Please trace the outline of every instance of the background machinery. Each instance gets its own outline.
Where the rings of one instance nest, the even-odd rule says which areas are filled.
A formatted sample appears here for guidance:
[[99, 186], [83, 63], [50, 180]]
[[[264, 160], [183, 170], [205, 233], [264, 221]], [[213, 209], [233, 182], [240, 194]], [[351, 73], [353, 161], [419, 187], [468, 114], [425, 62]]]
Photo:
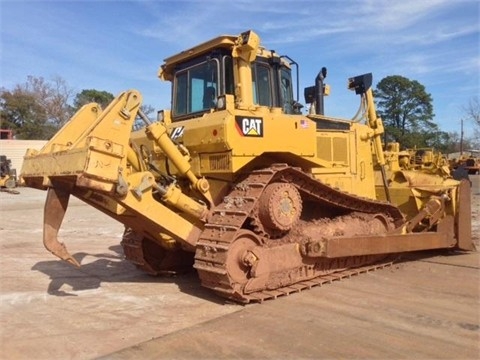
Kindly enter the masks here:
[[480, 173], [480, 150], [469, 150], [459, 154], [458, 158], [454, 158], [450, 159], [450, 166], [452, 171], [454, 171], [460, 167], [464, 169], [468, 174], [474, 175]]
[[12, 169], [11, 160], [4, 155], [0, 155], [0, 187], [2, 190], [9, 191], [17, 186], [16, 169]]
[[[353, 120], [331, 118], [323, 114], [323, 97], [330, 90], [324, 83], [326, 68], [319, 73], [313, 86], [305, 89], [305, 98], [311, 107], [308, 115], [302, 114], [298, 96], [298, 66], [291, 58], [263, 48], [257, 35], [251, 30], [236, 36], [220, 36], [166, 59], [159, 72], [159, 77], [172, 83], [172, 108], [159, 112], [157, 121], [151, 121], [140, 109], [142, 94], [134, 90], [123, 92], [103, 111], [97, 104], [86, 105], [39, 151], [27, 151], [21, 173], [22, 181], [27, 186], [48, 190], [44, 216], [44, 245], [55, 255], [77, 266], [77, 262], [57, 236], [71, 194], [126, 225], [122, 243], [126, 258], [148, 273], [161, 274], [195, 268], [203, 285], [224, 297], [241, 302], [260, 301], [297, 291], [368, 269], [385, 266], [397, 253], [428, 249], [446, 248], [472, 250], [470, 215], [470, 190], [468, 182], [452, 180], [448, 175], [432, 174], [402, 167], [398, 151], [383, 152], [381, 140], [383, 124], [376, 114], [371, 88], [372, 76], [368, 74], [350, 78], [347, 86], [362, 98], [359, 115]], [[132, 131], [132, 125], [139, 117], [146, 123], [143, 129]], [[291, 68], [297, 69], [296, 87]]]

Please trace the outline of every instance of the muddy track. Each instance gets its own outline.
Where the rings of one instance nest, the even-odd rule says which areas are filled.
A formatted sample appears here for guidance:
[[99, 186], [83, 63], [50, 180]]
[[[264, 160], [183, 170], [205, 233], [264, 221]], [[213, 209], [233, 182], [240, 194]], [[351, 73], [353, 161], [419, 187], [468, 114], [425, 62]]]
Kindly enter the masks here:
[[[389, 262], [371, 265], [380, 262], [385, 256], [363, 256], [334, 259], [321, 259], [303, 258], [298, 266], [288, 266], [284, 269], [276, 268], [269, 273], [264, 273], [255, 278], [250, 274], [252, 267], [237, 259], [248, 251], [260, 247], [277, 248], [279, 256], [290, 256], [292, 248], [285, 247], [285, 243], [292, 244], [292, 239], [286, 240], [281, 237], [273, 240], [263, 234], [256, 234], [242, 228], [256, 219], [255, 210], [261, 195], [269, 183], [280, 182], [293, 184], [305, 199], [322, 207], [338, 211], [368, 214], [383, 214], [394, 226], [403, 222], [403, 216], [397, 207], [387, 203], [360, 197], [340, 191], [314, 179], [300, 170], [283, 165], [252, 172], [246, 179], [236, 185], [233, 191], [212, 211], [212, 215], [197, 245], [194, 266], [197, 270], [203, 286], [211, 289], [222, 296], [240, 302], [260, 301], [295, 292], [365, 271], [373, 270], [379, 267], [384, 267]], [[293, 239], [294, 244], [301, 243], [300, 239]]]

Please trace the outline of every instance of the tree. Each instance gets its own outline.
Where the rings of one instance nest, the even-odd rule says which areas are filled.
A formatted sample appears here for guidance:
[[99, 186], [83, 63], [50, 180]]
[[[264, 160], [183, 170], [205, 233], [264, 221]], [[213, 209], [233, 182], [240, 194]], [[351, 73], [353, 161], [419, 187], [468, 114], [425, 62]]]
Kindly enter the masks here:
[[13, 130], [17, 138], [24, 139], [44, 139], [46, 135], [44, 132], [44, 127], [47, 117], [45, 110], [38, 103], [33, 95], [25, 92], [18, 87], [11, 91], [2, 90], [0, 95], [1, 101], [1, 125], [2, 129], [9, 129]]
[[[114, 99], [114, 95], [106, 91], [101, 91], [94, 89], [85, 89], [76, 95], [74, 102], [74, 110], [77, 111], [84, 105], [94, 102], [99, 104], [104, 110], [110, 103]], [[140, 108], [143, 112], [147, 116], [153, 113], [155, 109], [151, 106], [146, 104], [142, 104]], [[133, 130], [138, 130], [144, 127], [145, 124], [141, 118], [137, 117], [133, 125]]]
[[405, 148], [432, 146], [428, 143], [435, 143], [435, 139], [439, 132], [439, 128], [433, 121], [433, 108], [431, 95], [427, 93], [424, 86], [418, 82], [398, 75], [395, 75], [386, 77], [379, 82], [374, 92], [376, 99], [379, 114], [383, 119], [385, 127], [385, 142], [397, 141]]
[[53, 123], [57, 128], [62, 126], [68, 121], [72, 114], [72, 110], [69, 104], [68, 104], [73, 94], [73, 90], [69, 88], [65, 80], [58, 76], [54, 77], [49, 83], [42, 77], [37, 77], [29, 76], [23, 90], [31, 93], [35, 96], [36, 100], [45, 110], [47, 114], [48, 121]]
[[466, 116], [466, 120], [472, 122], [474, 126], [473, 130], [474, 130], [473, 136], [469, 139], [463, 139], [465, 145], [465, 140], [470, 143], [465, 147], [467, 148], [476, 149], [480, 149], [480, 100], [478, 96], [476, 96], [471, 98], [467, 106], [462, 109]]
[[[156, 119], [152, 119], [152, 113], [156, 110], [151, 105], [145, 104], [140, 105], [140, 109], [152, 122], [156, 121]], [[139, 115], [137, 115], [133, 125], [133, 130], [139, 130], [143, 128], [147, 125]]]
[[[13, 129], [17, 139], [31, 139], [48, 140], [69, 120], [74, 113], [87, 103], [97, 102], [104, 110], [115, 97], [107, 91], [101, 91], [93, 89], [84, 89], [74, 97], [74, 106], [68, 105], [73, 93], [62, 78], [58, 77], [49, 82], [41, 77], [28, 76], [26, 83], [16, 85], [13, 90], [0, 89], [0, 111], [1, 129]], [[140, 107], [147, 116], [154, 112], [154, 108], [148, 104]], [[146, 125], [137, 118], [134, 128], [142, 127]]]
[[109, 92], [105, 91], [101, 91], [94, 89], [85, 89], [76, 95], [74, 102], [74, 108], [75, 112], [79, 110], [83, 105], [94, 102], [99, 104], [103, 110], [108, 106], [108, 104], [114, 99], [114, 95]]
[[49, 139], [56, 131], [61, 126], [71, 117], [72, 110], [68, 103], [72, 93], [63, 78], [57, 77], [48, 83], [43, 77], [28, 76], [27, 81], [23, 84], [18, 84], [10, 91], [2, 88], [0, 91], [0, 100], [1, 124], [2, 128], [10, 129], [14, 130], [17, 138], [22, 139]]
[[468, 119], [472, 120], [475, 127], [477, 127], [479, 131], [480, 129], [480, 101], [478, 96], [470, 99], [469, 104], [463, 109], [466, 114]]

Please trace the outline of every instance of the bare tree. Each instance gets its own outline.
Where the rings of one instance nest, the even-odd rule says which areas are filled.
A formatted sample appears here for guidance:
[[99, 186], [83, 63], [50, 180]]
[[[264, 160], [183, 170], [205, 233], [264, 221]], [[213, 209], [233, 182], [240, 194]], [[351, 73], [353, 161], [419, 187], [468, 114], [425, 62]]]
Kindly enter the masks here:
[[72, 110], [69, 104], [68, 104], [73, 95], [73, 90], [69, 88], [65, 80], [59, 76], [53, 77], [51, 81], [47, 81], [42, 77], [27, 76], [27, 82], [22, 86], [26, 93], [30, 93], [35, 97], [39, 105], [42, 106], [47, 116], [48, 120], [57, 126], [62, 126], [72, 116]]
[[479, 97], [475, 97], [471, 98], [467, 106], [464, 107], [463, 110], [467, 116], [469, 120], [473, 121], [475, 127], [480, 128], [480, 102]]
[[472, 122], [474, 126], [474, 132], [473, 136], [470, 140], [472, 147], [480, 148], [480, 100], [478, 96], [470, 98], [468, 105], [464, 106], [462, 110], [466, 116], [466, 120]]

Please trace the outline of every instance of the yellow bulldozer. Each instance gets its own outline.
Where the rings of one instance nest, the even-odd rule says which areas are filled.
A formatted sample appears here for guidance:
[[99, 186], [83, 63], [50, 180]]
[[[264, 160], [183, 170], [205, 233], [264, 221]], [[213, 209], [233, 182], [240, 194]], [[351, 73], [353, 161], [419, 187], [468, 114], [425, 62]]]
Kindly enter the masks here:
[[17, 186], [16, 169], [12, 168], [11, 160], [4, 155], [0, 155], [0, 190], [9, 192]]
[[[39, 151], [28, 150], [20, 173], [23, 185], [48, 191], [45, 205], [43, 240], [46, 248], [61, 259], [81, 266], [57, 237], [71, 194], [126, 225], [121, 243], [126, 258], [150, 274], [172, 273], [195, 268], [203, 285], [226, 298], [245, 303], [271, 299], [365, 271], [385, 267], [401, 253], [429, 249], [473, 250], [471, 230], [470, 187], [467, 182], [401, 167], [401, 153], [390, 151], [386, 157], [380, 140], [384, 131], [381, 119], [377, 116], [372, 91], [372, 74], [366, 74], [350, 78], [347, 86], [360, 97], [359, 112], [352, 121], [324, 116], [324, 96], [329, 93], [324, 67], [316, 77], [314, 85], [304, 90], [305, 101], [311, 108], [303, 115], [299, 97], [298, 64], [288, 56], [282, 56], [261, 46], [259, 36], [251, 30], [234, 36], [220, 36], [165, 59], [157, 76], [172, 83], [172, 109], [160, 111], [154, 122], [141, 111], [142, 96], [136, 89], [123, 92], [105, 109], [94, 103], [86, 105]], [[134, 131], [133, 126], [140, 119], [145, 125]]]

